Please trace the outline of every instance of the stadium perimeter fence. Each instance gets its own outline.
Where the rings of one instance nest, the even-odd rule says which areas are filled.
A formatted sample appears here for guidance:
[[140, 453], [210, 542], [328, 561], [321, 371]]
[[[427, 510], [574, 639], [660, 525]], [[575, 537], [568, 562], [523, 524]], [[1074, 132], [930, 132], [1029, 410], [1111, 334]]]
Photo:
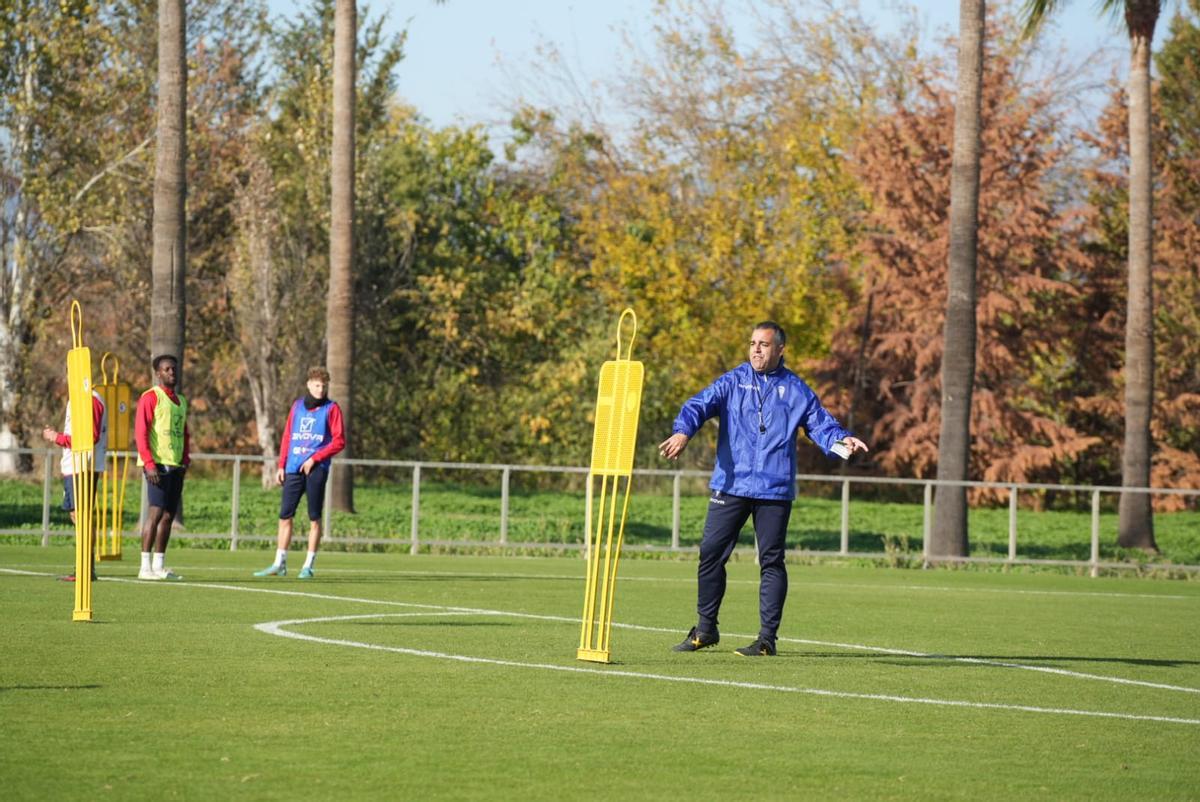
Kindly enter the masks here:
[[[1101, 560], [1101, 498], [1131, 493], [1200, 498], [1200, 490], [1177, 488], [1132, 488], [1109, 486], [917, 479], [848, 475], [800, 474], [796, 480], [798, 489], [806, 485], [828, 486], [827, 495], [840, 496], [840, 526], [838, 549], [790, 549], [787, 554], [811, 557], [894, 559], [895, 553], [851, 550], [851, 506], [852, 486], [921, 490], [920, 564], [967, 563], [1064, 566], [1089, 569], [1093, 577], [1102, 569], [1134, 569], [1144, 567], [1142, 562]], [[325, 544], [368, 544], [407, 548], [413, 555], [430, 548], [465, 549], [496, 548], [516, 552], [586, 549], [584, 509], [591, 509], [590, 497], [579, 510], [577, 536], [573, 540], [526, 542], [510, 540], [511, 484], [515, 475], [587, 477], [586, 467], [396, 460], [340, 459], [335, 464], [406, 472], [411, 489], [406, 537], [399, 526], [392, 527], [397, 534], [386, 538], [338, 534], [331, 515], [333, 482], [327, 483], [323, 527]], [[929, 553], [935, 487], [953, 486], [1007, 495], [1007, 556], [940, 556]], [[480, 477], [492, 477], [499, 485], [499, 507], [495, 522], [495, 539], [490, 541], [422, 537], [421, 525], [422, 474], [431, 472], [468, 474], [470, 482], [480, 484]], [[1063, 493], [1090, 498], [1089, 559], [1041, 559], [1018, 554], [1019, 493], [1042, 494]], [[179, 538], [227, 541], [229, 550], [237, 550], [243, 542], [275, 542], [275, 534], [254, 534], [241, 531], [243, 476], [244, 469], [272, 470], [275, 462], [260, 455], [192, 454], [193, 469], [204, 465], [209, 475], [224, 473], [221, 466], [227, 464], [230, 510], [227, 532], [180, 532]], [[634, 476], [671, 482], [671, 545], [625, 543], [628, 551], [692, 552], [696, 543], [681, 544], [681, 503], [684, 481], [708, 480], [710, 471], [690, 470], [635, 469]], [[40, 539], [43, 546], [49, 546], [52, 537], [71, 537], [73, 530], [51, 524], [51, 511], [56, 495], [56, 471], [59, 449], [0, 449], [0, 453], [12, 453], [30, 458], [42, 479]], [[138, 529], [125, 532], [125, 537], [136, 537], [146, 510], [145, 484], [134, 467], [127, 483], [141, 493]], [[0, 528], [0, 536], [37, 536], [38, 528]], [[1200, 565], [1169, 564], [1171, 570], [1200, 573]], [[306, 532], [298, 529], [297, 536], [303, 541]]]

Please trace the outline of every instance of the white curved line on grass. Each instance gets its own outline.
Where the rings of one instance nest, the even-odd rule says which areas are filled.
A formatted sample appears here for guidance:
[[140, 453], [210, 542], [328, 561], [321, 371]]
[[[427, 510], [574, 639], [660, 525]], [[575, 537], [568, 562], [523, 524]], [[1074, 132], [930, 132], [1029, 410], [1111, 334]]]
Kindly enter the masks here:
[[1081, 679], [1093, 680], [1182, 692], [1200, 694], [1200, 689], [1196, 688], [1078, 672], [1065, 669], [1016, 663], [1002, 660], [948, 655], [860, 645], [802, 639], [780, 638], [784, 640], [808, 644], [828, 646], [857, 650], [863, 650], [895, 655], [947, 660], [965, 663], [1017, 669], [1058, 675]]
[[[1101, 675], [1097, 675], [1063, 669], [1032, 665], [982, 658], [966, 657], [865, 645], [786, 637], [780, 636], [778, 640], [784, 642], [839, 648], [850, 650], [867, 651], [890, 655], [943, 660], [1024, 670], [1061, 675], [1077, 679], [1100, 681], [1190, 693], [1200, 694], [1200, 688], [1173, 685]], [[638, 630], [670, 632], [676, 631], [614, 622], [612, 626]], [[732, 634], [736, 638], [752, 638], [756, 636]]]
[[[786, 637], [780, 637], [778, 641], [902, 656], [946, 660], [1045, 673], [1092, 681], [1098, 681], [1187, 693], [1200, 694], [1200, 688], [1182, 686], [1079, 672], [1064, 669], [979, 658], [964, 657], [875, 646]], [[189, 582], [185, 583], [165, 583], [170, 587], [200, 587], [374, 605], [407, 607], [486, 615], [502, 615], [575, 624], [580, 624], [579, 618], [470, 608], [452, 607], [343, 596], [310, 592], [206, 583]], [[678, 629], [612, 622], [613, 627], [645, 632], [675, 633]], [[106, 577], [104, 581], [144, 585], [149, 583], [138, 580]], [[0, 572], [28, 575], [54, 576], [49, 574], [0, 568]], [[753, 639], [755, 635], [726, 633], [727, 637]], [[483, 576], [500, 576], [504, 575], [479, 574]]]
[[271, 635], [326, 645], [341, 646], [466, 663], [617, 677], [801, 694], [844, 699], [852, 699], [938, 706], [1080, 716], [1190, 725], [1200, 725], [1200, 719], [1193, 719], [1070, 709], [899, 696], [884, 694], [868, 694], [738, 681], [675, 676], [617, 669], [608, 669], [525, 662], [447, 653], [307, 635], [291, 631], [284, 627], [367, 619], [455, 614], [515, 615], [519, 617], [535, 617], [498, 611], [474, 611], [457, 608], [450, 608], [442, 612], [414, 613], [385, 613], [319, 617], [265, 622], [254, 625], [254, 629]]
[[[778, 637], [779, 641], [930, 659], [938, 659], [1047, 673], [1078, 679], [1107, 682], [1195, 694], [1200, 694], [1200, 688], [1181, 686], [1072, 671], [1063, 669], [968, 657], [961, 657], [876, 646], [785, 637]], [[214, 583], [186, 583], [193, 587], [202, 586], [249, 592], [256, 592], [362, 603], [374, 605], [407, 607], [484, 615], [498, 615], [575, 624], [579, 625], [580, 619], [570, 617], [474, 608], [443, 606], [338, 596], [334, 595], [238, 586], [221, 585]], [[675, 633], [677, 629], [613, 622], [613, 627], [637, 631]], [[753, 639], [756, 635], [726, 633], [726, 637]], [[172, 583], [172, 587], [183, 587], [181, 583]]]

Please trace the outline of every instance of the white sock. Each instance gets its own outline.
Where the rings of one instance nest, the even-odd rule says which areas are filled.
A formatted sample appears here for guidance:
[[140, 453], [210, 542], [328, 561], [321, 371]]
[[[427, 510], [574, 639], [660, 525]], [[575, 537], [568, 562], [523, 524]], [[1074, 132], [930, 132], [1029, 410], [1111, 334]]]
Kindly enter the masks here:
[[152, 556], [152, 570], [157, 571], [162, 571], [164, 568], [164, 560], [165, 554], [155, 552]]
[[275, 566], [281, 566], [286, 565], [287, 559], [287, 549], [276, 549]]
[[312, 568], [316, 558], [316, 552], [312, 551], [307, 552], [306, 560], [303, 567], [306, 568]]
[[151, 552], [141, 552], [141, 570], [146, 571], [151, 569]]

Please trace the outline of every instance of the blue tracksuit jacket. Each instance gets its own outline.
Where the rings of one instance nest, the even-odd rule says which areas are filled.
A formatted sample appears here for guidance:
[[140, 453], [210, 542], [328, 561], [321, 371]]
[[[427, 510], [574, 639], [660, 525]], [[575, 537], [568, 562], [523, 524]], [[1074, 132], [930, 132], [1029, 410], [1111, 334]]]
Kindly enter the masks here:
[[775, 370], [765, 374], [757, 374], [747, 361], [718, 378], [684, 404], [674, 423], [673, 432], [694, 436], [708, 418], [718, 417], [719, 423], [718, 448], [710, 488], [733, 495], [762, 499], [792, 500], [795, 494], [797, 432], [802, 428], [808, 438], [828, 454], [836, 441], [851, 434], [824, 408], [810, 387], [781, 363]]

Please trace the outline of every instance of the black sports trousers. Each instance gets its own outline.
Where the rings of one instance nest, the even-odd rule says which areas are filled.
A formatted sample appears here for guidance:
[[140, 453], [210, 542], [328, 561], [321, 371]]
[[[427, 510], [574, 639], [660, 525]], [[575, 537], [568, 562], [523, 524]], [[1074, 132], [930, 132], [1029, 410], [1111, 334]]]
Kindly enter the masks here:
[[774, 641], [779, 627], [788, 586], [785, 564], [785, 542], [792, 501], [748, 498], [712, 491], [702, 538], [698, 571], [698, 629], [705, 631], [717, 631], [719, 609], [726, 589], [726, 563], [737, 543], [740, 532], [747, 520], [752, 517], [757, 540], [760, 568], [760, 635]]

